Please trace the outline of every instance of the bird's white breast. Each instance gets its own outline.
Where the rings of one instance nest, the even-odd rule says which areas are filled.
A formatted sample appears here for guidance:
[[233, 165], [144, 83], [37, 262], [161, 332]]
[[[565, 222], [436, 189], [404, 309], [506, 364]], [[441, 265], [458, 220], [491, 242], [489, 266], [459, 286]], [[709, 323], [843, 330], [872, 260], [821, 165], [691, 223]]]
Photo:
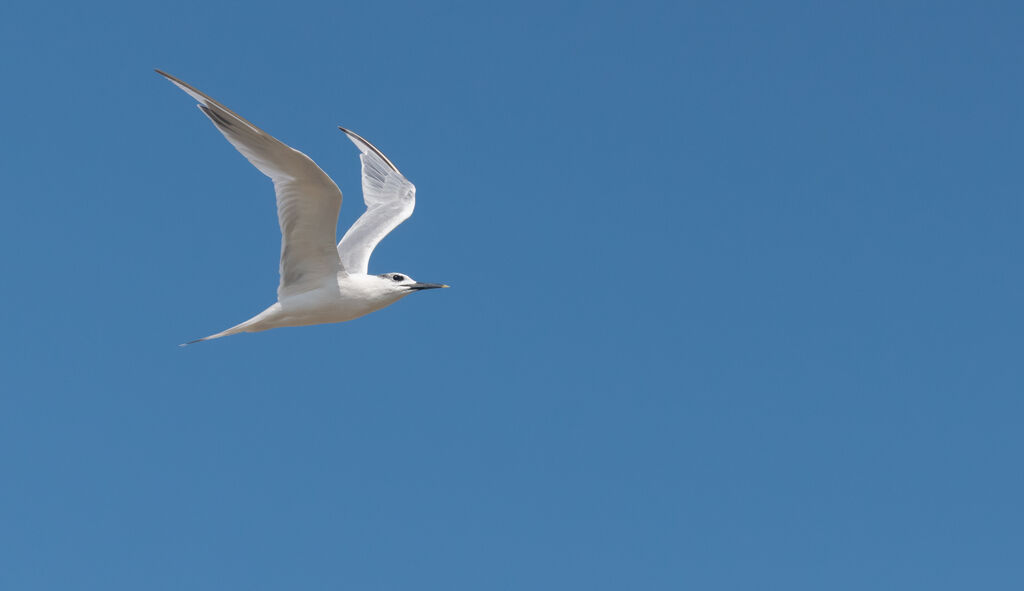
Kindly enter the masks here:
[[381, 289], [378, 278], [365, 275], [349, 275], [339, 274], [336, 281], [324, 285], [316, 289], [282, 298], [275, 306], [267, 310], [267, 316], [260, 324], [267, 327], [299, 326], [315, 324], [343, 322], [357, 318], [385, 307], [408, 295]]

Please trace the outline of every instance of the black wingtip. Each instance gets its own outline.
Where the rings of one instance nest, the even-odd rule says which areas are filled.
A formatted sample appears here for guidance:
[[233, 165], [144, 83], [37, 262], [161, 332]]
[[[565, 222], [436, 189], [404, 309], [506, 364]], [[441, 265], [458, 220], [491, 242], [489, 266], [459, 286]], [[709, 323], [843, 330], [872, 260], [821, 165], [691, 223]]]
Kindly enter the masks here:
[[229, 128], [233, 127], [232, 122], [214, 110], [209, 108], [205, 105], [199, 103], [198, 107], [215, 123], [225, 128]]
[[386, 156], [375, 146], [357, 133], [338, 125], [338, 129], [339, 129], [351, 138], [353, 138], [365, 145], [384, 161], [394, 172], [401, 174], [397, 168], [387, 156]]

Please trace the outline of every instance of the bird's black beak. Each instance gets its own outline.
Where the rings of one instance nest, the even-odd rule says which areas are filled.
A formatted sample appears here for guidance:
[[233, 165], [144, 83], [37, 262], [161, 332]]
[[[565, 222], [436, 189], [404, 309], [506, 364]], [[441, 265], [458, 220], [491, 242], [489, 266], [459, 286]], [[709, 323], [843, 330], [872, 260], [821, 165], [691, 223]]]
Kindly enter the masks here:
[[412, 290], [423, 290], [441, 288], [448, 288], [449, 286], [444, 284], [430, 283], [418, 283], [409, 284], [407, 287]]

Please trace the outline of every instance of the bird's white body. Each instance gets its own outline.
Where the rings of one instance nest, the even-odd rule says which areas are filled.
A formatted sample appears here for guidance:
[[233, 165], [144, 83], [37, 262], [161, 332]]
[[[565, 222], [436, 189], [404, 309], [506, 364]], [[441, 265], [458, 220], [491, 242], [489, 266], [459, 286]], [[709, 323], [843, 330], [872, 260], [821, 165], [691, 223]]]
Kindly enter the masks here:
[[371, 275], [345, 275], [339, 274], [334, 281], [312, 290], [283, 298], [254, 317], [236, 326], [206, 338], [216, 338], [242, 332], [257, 332], [274, 328], [304, 326], [349, 321], [381, 309], [412, 293], [412, 291], [397, 293], [380, 285], [379, 277]]
[[369, 275], [367, 271], [370, 255], [378, 242], [411, 215], [415, 205], [415, 188], [382, 152], [356, 133], [339, 127], [361, 152], [363, 194], [367, 209], [345, 234], [339, 243], [334, 244], [338, 215], [343, 197], [336, 184], [306, 155], [282, 143], [212, 98], [177, 78], [157, 70], [161, 74], [198, 101], [201, 109], [230, 143], [274, 183], [282, 238], [278, 301], [259, 314], [229, 329], [191, 342], [207, 340], [244, 332], [255, 332], [281, 327], [343, 322], [357, 318], [383, 308], [416, 291], [448, 286], [439, 284], [419, 283], [403, 274]]

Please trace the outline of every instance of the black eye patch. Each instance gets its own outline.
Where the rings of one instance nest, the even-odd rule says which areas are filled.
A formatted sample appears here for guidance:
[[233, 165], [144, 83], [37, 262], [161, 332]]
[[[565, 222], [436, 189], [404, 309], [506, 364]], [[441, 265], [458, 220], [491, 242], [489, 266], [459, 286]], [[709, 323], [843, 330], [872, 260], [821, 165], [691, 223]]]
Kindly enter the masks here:
[[399, 274], [395, 274], [392, 278], [394, 281], [399, 282], [404, 280], [405, 279], [404, 276], [403, 276]]

